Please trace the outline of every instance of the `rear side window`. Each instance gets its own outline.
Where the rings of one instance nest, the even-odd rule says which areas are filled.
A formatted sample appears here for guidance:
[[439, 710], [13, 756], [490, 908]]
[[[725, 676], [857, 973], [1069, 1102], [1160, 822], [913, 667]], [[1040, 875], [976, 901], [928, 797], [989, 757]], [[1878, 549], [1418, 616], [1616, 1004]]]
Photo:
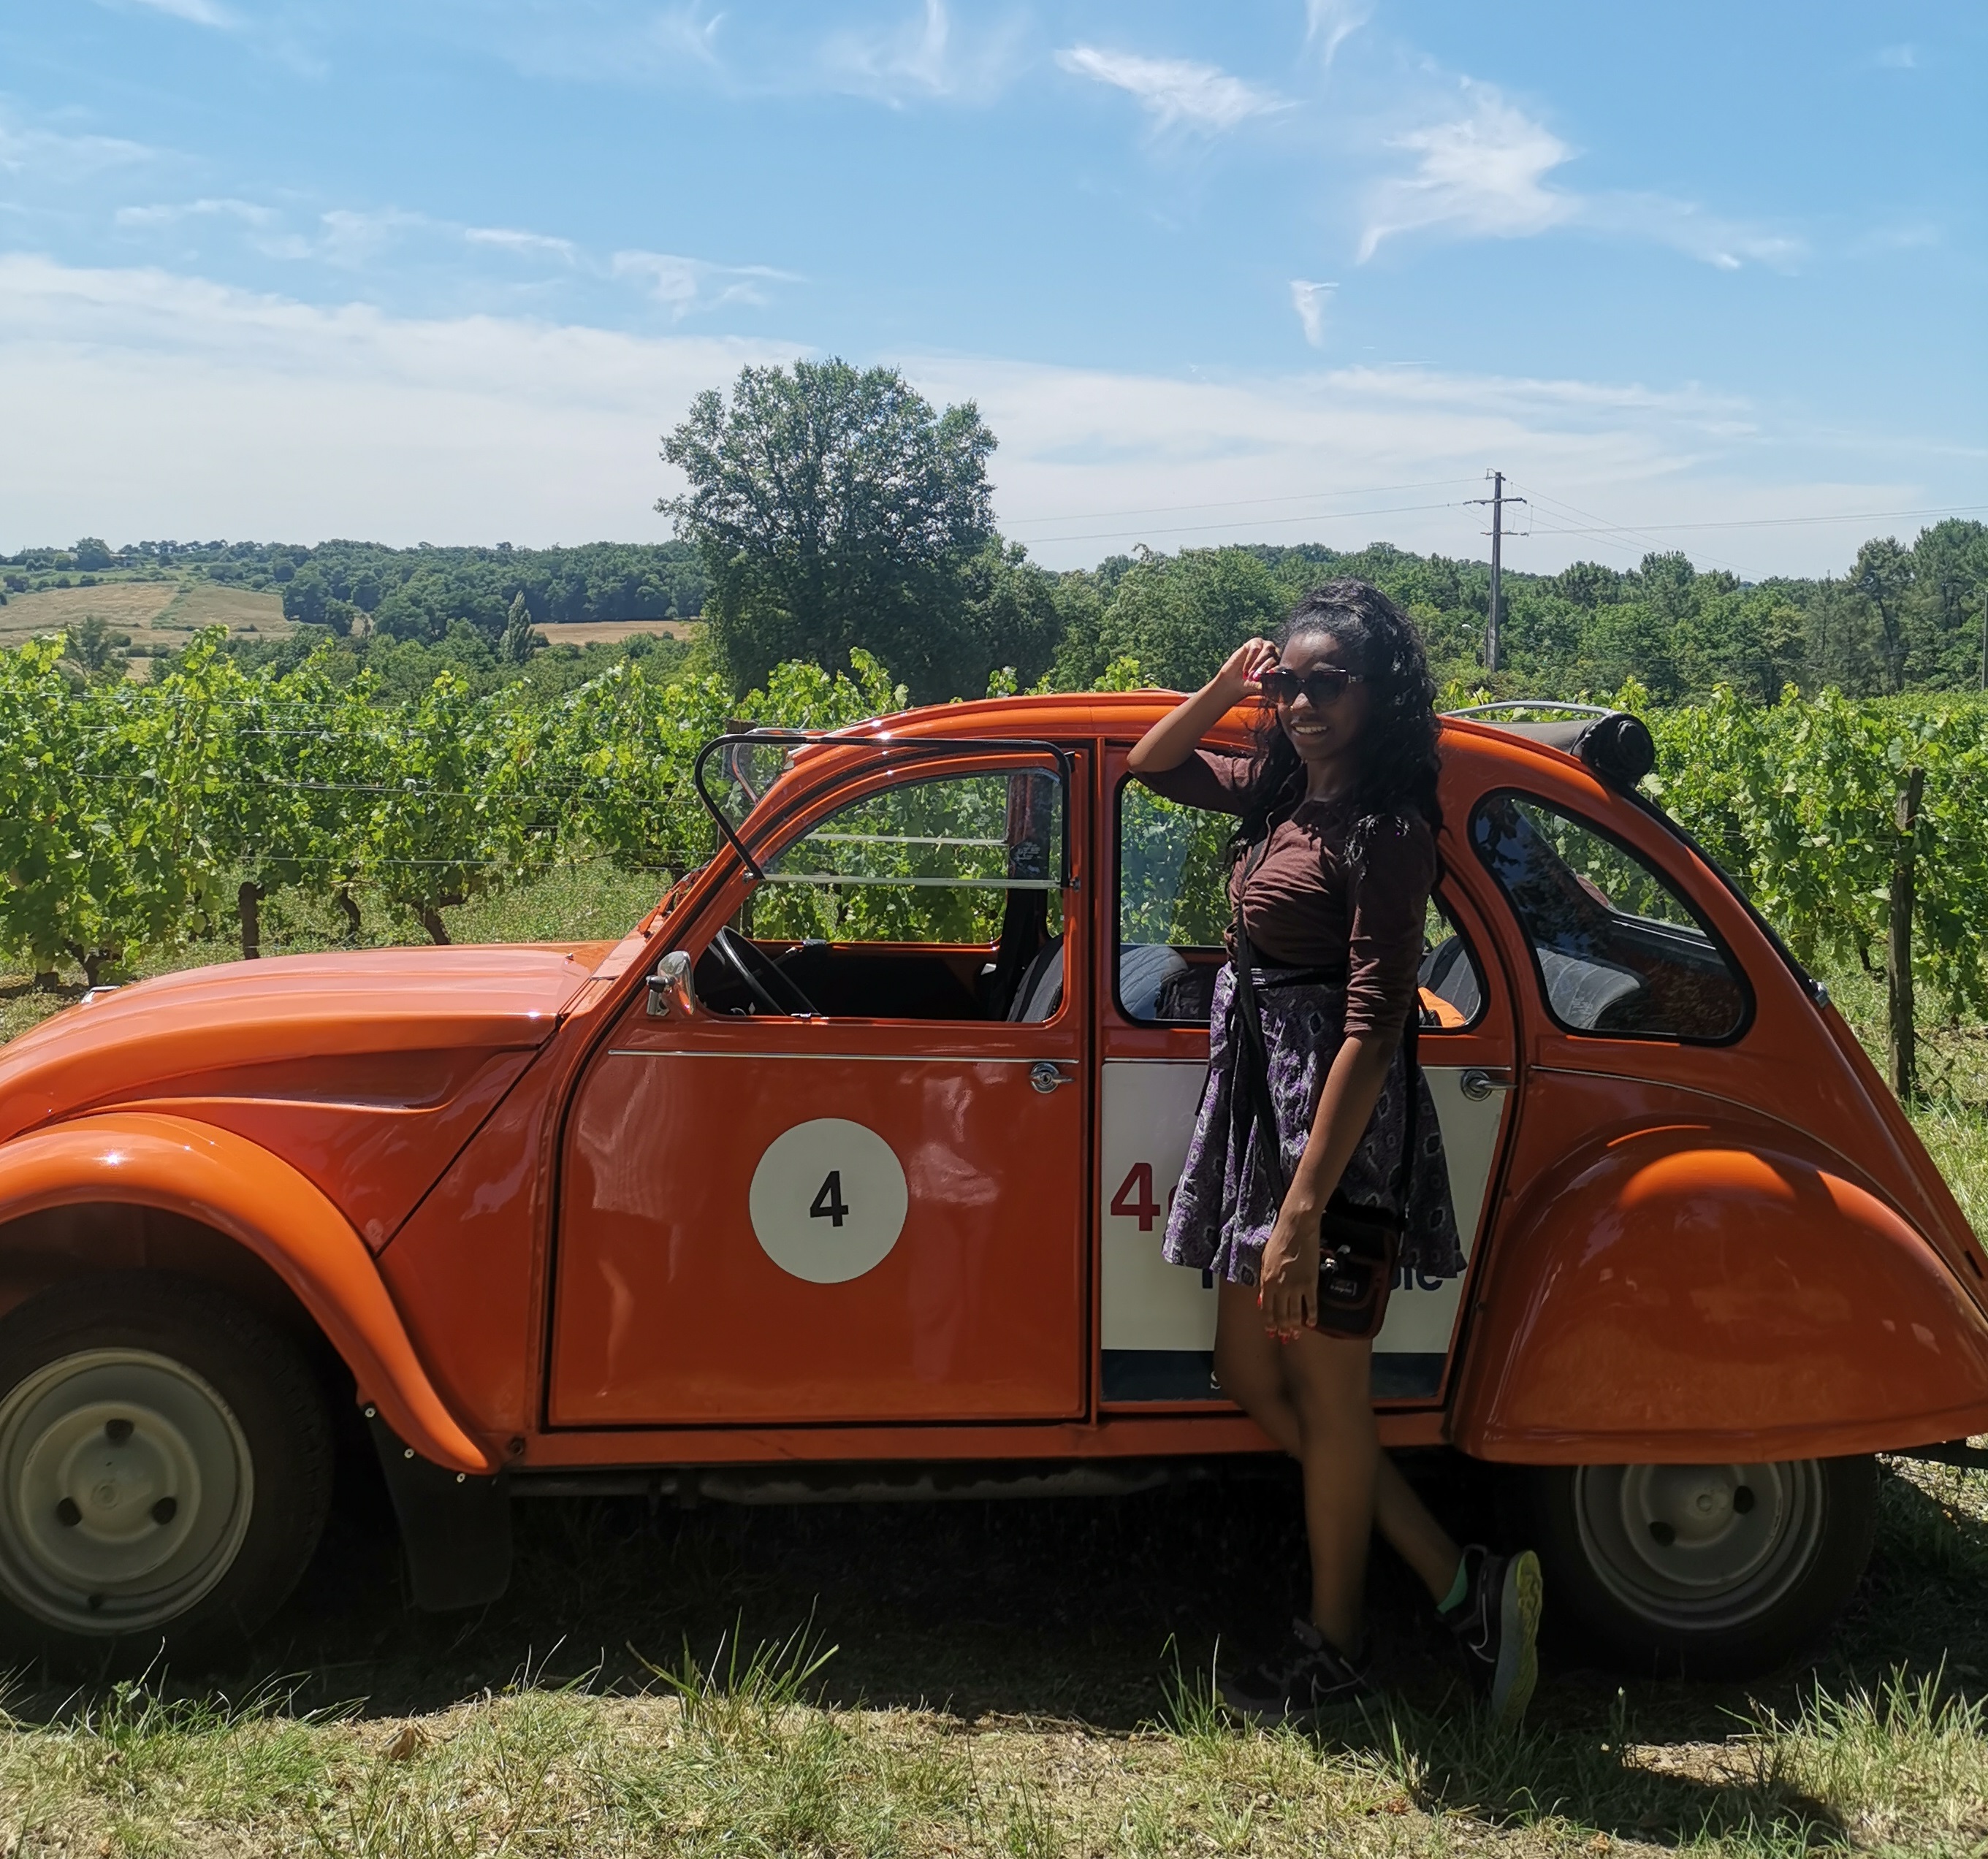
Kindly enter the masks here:
[[1642, 859], [1585, 821], [1528, 796], [1502, 792], [1486, 798], [1472, 816], [1470, 837], [1476, 853], [1504, 891], [1533, 950], [1544, 998], [1554, 1018], [1570, 1031], [1600, 1036], [1720, 1042], [1743, 1030], [1750, 1006], [1746, 987], [1730, 956], [1682, 897]]

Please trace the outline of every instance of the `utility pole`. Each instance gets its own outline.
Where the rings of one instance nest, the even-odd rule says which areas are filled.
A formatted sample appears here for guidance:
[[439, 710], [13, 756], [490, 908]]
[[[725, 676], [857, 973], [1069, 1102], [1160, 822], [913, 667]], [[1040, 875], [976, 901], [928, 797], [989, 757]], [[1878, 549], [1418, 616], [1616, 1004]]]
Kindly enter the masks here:
[[[1507, 503], [1526, 503], [1523, 497], [1506, 497], [1503, 490], [1503, 475], [1500, 470], [1486, 473], [1494, 482], [1492, 498], [1468, 500], [1476, 505], [1489, 505], [1493, 515], [1489, 601], [1486, 639], [1484, 668], [1487, 674], [1498, 671], [1500, 637], [1502, 575], [1502, 522], [1503, 506]], [[1988, 637], [1984, 637], [1984, 688], [1988, 688]]]

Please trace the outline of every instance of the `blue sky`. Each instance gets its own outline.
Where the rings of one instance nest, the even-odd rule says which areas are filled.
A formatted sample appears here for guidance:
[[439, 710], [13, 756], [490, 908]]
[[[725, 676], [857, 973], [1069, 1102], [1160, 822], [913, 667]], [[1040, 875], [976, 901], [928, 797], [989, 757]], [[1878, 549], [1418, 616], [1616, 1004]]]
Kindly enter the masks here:
[[940, 0], [637, 6], [609, 0], [44, 0], [0, 13], [0, 547], [98, 534], [536, 542], [662, 536], [657, 435], [742, 363], [830, 353], [901, 365], [936, 401], [976, 400], [1003, 442], [993, 465], [1003, 526], [1057, 566], [1124, 549], [1256, 539], [1484, 551], [1473, 497], [1494, 465], [1532, 499], [1509, 559], [1532, 568], [1674, 546], [1750, 575], [1840, 567], [1862, 538], [1987, 502], [1987, 12], [1970, 5], [1421, 5], [1405, 0], [1044, 5]]

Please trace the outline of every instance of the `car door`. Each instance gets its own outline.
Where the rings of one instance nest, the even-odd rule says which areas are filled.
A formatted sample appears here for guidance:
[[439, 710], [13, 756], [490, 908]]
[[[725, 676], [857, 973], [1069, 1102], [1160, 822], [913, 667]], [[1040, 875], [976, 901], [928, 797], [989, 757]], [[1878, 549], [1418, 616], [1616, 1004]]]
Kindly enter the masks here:
[[638, 1001], [593, 1057], [579, 1084], [564, 1140], [549, 1406], [554, 1426], [1043, 1419], [1079, 1415], [1086, 1404], [1085, 1066], [1089, 962], [1063, 880], [1080, 877], [1082, 835], [1063, 859], [1070, 810], [1088, 776], [1082, 756], [1070, 759], [1068, 786], [1045, 756], [1011, 753], [949, 762], [944, 773], [884, 766], [850, 779], [761, 856], [766, 881], [739, 880], [679, 944], [695, 958], [695, 1010], [658, 1018]]
[[[1159, 1249], [1207, 1076], [1209, 1003], [1228, 918], [1224, 850], [1235, 821], [1165, 800], [1125, 776], [1121, 750], [1106, 758], [1114, 878], [1098, 939], [1100, 1075], [1097, 1218], [1100, 1229], [1100, 1394], [1108, 1407], [1220, 1401], [1210, 1376], [1216, 1298], [1212, 1276], [1168, 1266]], [[1467, 1257], [1474, 1256], [1508, 1124], [1516, 1046], [1512, 1002], [1482, 920], [1467, 893], [1446, 879], [1430, 908], [1422, 974], [1425, 1010], [1418, 1049], [1443, 1134], [1452, 1198]], [[1428, 1277], [1400, 1272], [1374, 1352], [1373, 1392], [1377, 1404], [1433, 1407], [1443, 1399], [1467, 1279]]]

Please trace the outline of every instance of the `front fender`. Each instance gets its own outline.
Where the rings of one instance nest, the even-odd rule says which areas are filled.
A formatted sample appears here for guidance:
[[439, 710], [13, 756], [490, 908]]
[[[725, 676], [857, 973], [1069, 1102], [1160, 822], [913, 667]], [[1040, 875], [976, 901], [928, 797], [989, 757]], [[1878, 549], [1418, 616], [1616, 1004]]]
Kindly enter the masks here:
[[363, 1398], [376, 1406], [401, 1439], [432, 1462], [463, 1472], [489, 1473], [496, 1461], [455, 1419], [431, 1384], [368, 1251], [350, 1223], [313, 1183], [279, 1157], [242, 1137], [186, 1118], [136, 1112], [91, 1117], [60, 1124], [0, 1146], [0, 1223], [65, 1205], [113, 1203], [148, 1206], [184, 1215], [225, 1234], [255, 1253], [288, 1284], [350, 1368]]
[[1465, 1451], [1486, 1458], [1529, 1462], [1719, 1462], [1834, 1456], [1926, 1444], [1988, 1429], [1988, 1323], [1931, 1246], [1889, 1206], [1815, 1158], [1770, 1147], [1729, 1145], [1702, 1124], [1621, 1137], [1577, 1158], [1524, 1206], [1493, 1251], [1491, 1279], [1473, 1316], [1450, 1436]]

